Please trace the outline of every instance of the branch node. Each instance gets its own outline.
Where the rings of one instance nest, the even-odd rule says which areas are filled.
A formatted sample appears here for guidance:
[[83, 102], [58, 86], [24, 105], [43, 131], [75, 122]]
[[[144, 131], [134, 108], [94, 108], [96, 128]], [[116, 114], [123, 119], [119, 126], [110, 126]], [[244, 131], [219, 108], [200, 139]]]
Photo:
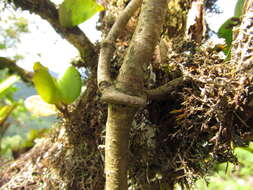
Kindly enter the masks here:
[[113, 86], [112, 86], [103, 90], [103, 91], [102, 95], [101, 100], [107, 103], [124, 105], [132, 107], [143, 107], [147, 105], [147, 97], [144, 93], [142, 96], [135, 96], [124, 93], [120, 91]]
[[105, 89], [106, 89], [111, 87], [112, 85], [113, 84], [109, 81], [101, 81], [98, 85], [98, 86], [102, 93]]

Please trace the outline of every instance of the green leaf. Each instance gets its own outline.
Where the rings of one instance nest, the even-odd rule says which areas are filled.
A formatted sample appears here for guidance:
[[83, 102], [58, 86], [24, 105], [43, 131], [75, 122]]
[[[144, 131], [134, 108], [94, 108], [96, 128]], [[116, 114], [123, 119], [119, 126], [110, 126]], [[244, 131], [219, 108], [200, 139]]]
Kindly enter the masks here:
[[250, 151], [246, 149], [239, 147], [238, 146], [235, 150], [235, 153], [237, 157], [239, 162], [244, 164], [245, 165], [252, 165], [253, 163], [253, 153]]
[[238, 0], [236, 4], [236, 6], [234, 11], [234, 15], [235, 17], [239, 17], [243, 14], [242, 13], [244, 2], [244, 0]]
[[96, 3], [96, 0], [64, 0], [64, 2], [60, 5], [59, 12], [59, 19], [61, 24], [65, 27], [73, 27], [87, 20], [93, 16], [96, 13], [100, 11], [104, 10], [104, 7]]
[[80, 74], [77, 69], [73, 66], [71, 66], [66, 69], [66, 70], [59, 78], [58, 83], [58, 87], [61, 93], [62, 97], [61, 96], [62, 103], [66, 104], [70, 104], [71, 103], [80, 95], [81, 91], [82, 82], [81, 79]]
[[45, 67], [38, 62], [37, 61], [34, 65], [34, 72], [33, 81], [36, 89], [38, 93], [44, 101], [50, 104], [59, 104], [61, 99], [61, 95], [57, 87], [57, 83], [55, 78], [51, 76], [48, 70], [49, 69]]
[[224, 38], [227, 45], [227, 49], [226, 47], [224, 51], [227, 55], [228, 54], [232, 43], [233, 35], [233, 27], [237, 25], [239, 21], [240, 20], [236, 17], [231, 17], [233, 18], [230, 18], [224, 22], [221, 26], [218, 31], [218, 37], [220, 38]]

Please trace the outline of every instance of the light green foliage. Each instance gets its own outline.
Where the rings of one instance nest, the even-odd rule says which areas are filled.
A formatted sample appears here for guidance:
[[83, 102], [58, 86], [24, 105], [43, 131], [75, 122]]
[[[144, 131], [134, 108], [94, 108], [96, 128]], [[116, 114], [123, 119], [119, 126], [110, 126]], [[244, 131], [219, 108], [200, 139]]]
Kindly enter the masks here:
[[229, 57], [229, 54], [233, 38], [233, 27], [239, 24], [240, 22], [240, 15], [241, 17], [244, 1], [245, 0], [238, 0], [236, 6], [234, 10], [234, 16], [226, 20], [221, 26], [218, 31], [218, 37], [220, 38], [224, 38], [227, 45], [228, 46], [224, 49], [224, 53]]
[[0, 156], [2, 156], [8, 158], [12, 158], [12, 151], [14, 150], [16, 151], [32, 147], [34, 145], [34, 141], [36, 138], [40, 138], [46, 135], [49, 131], [49, 129], [41, 128], [43, 129], [37, 129], [39, 130], [32, 129], [28, 132], [27, 132], [25, 137], [20, 136], [22, 135], [7, 136], [3, 138], [0, 150]]
[[15, 75], [8, 76], [8, 70], [6, 69], [4, 70], [0, 70], [0, 106], [8, 104], [11, 104], [15, 102], [13, 99], [13, 95], [16, 90], [18, 90], [12, 85], [16, 82], [20, 79], [20, 78]]
[[49, 74], [48, 68], [45, 67], [39, 63], [35, 63], [34, 66], [34, 71], [35, 73], [33, 79], [35, 86], [36, 89], [38, 93], [42, 98], [44, 101], [50, 104], [54, 104], [58, 106], [70, 104], [80, 95], [81, 89], [82, 84], [80, 75], [76, 68], [74, 66], [70, 66], [61, 77], [57, 80]]
[[239, 147], [235, 148], [235, 153], [237, 157], [239, 162], [238, 166], [234, 165], [231, 163], [225, 163], [217, 164], [215, 168], [216, 172], [211, 176], [208, 177], [209, 184], [207, 186], [207, 183], [203, 180], [198, 180], [194, 189], [195, 190], [229, 190], [250, 190], [252, 189], [253, 167], [253, 142], [251, 142], [248, 147]]
[[81, 92], [81, 88], [82, 84], [79, 72], [77, 70], [74, 66], [70, 66], [63, 74], [59, 79], [58, 82], [58, 86], [61, 92], [62, 98], [62, 102], [65, 104], [69, 104], [73, 102], [80, 94]]
[[[0, 127], [4, 125], [4, 123], [16, 106], [16, 102], [8, 101], [6, 102], [0, 102]], [[19, 78], [19, 77], [15, 75], [12, 75], [8, 77], [0, 82], [0, 98], [2, 98], [7, 95], [8, 95], [8, 89], [11, 89], [11, 86], [20, 79]], [[7, 103], [9, 104], [6, 104]]]
[[45, 67], [38, 62], [37, 61], [34, 65], [34, 74], [33, 81], [36, 89], [38, 93], [42, 98], [44, 101], [50, 104], [59, 104], [60, 102], [60, 93], [57, 87], [57, 83], [55, 79], [50, 74], [48, 70], [49, 69]]
[[221, 26], [218, 31], [218, 35], [220, 38], [224, 38], [227, 45], [227, 46], [224, 50], [225, 54], [227, 55], [230, 49], [232, 43], [233, 37], [233, 27], [238, 24], [238, 19], [235, 17], [231, 17], [233, 18], [230, 18], [224, 22]]
[[16, 135], [14, 136], [8, 136], [3, 138], [1, 145], [0, 155], [6, 157], [10, 158], [12, 157], [11, 150], [15, 147], [16, 147], [21, 144], [23, 140], [21, 136], [20, 135]]
[[64, 2], [60, 5], [59, 12], [59, 16], [60, 22], [63, 26], [68, 27], [73, 27], [85, 21], [91, 17], [96, 13], [105, 9], [100, 5], [96, 3], [96, 0], [64, 0]]
[[[15, 108], [16, 108], [17, 104], [16, 102], [12, 100], [13, 99], [7, 96], [11, 94], [7, 92], [11, 89], [12, 85], [19, 80], [19, 77], [15, 76], [17, 75], [12, 75], [6, 78], [6, 73], [4, 71], [0, 73], [0, 81], [2, 79], [2, 80], [0, 83], [0, 106], [0, 153], [1, 151], [1, 142], [2, 138], [9, 126], [6, 121], [12, 113]], [[3, 79], [1, 78], [4, 77], [5, 77], [5, 79]], [[3, 98], [4, 97], [6, 98]]]
[[36, 138], [40, 138], [42, 137], [49, 132], [49, 129], [42, 128], [42, 129], [35, 130], [35, 129], [30, 130], [26, 135], [26, 139], [20, 144], [15, 146], [14, 148], [17, 149], [32, 147], [34, 145], [34, 141]]
[[8, 8], [4, 8], [3, 4], [0, 1], [0, 37], [1, 35], [0, 42], [0, 49], [2, 49], [15, 48], [17, 43], [20, 41], [20, 38], [22, 34], [29, 32], [28, 27], [28, 20], [25, 18], [17, 14], [12, 13], [11, 15], [9, 11], [8, 12]]
[[7, 57], [17, 61], [18, 59], [23, 59], [23, 56], [19, 54], [16, 48], [17, 48], [17, 44], [21, 42], [21, 39], [22, 35], [29, 32], [28, 21], [27, 19], [19, 14], [14, 13], [14, 11], [10, 11], [10, 7], [5, 5], [1, 0], [0, 3], [0, 51], [2, 51], [2, 56], [6, 54], [3, 52], [7, 50], [13, 53]]
[[244, 3], [244, 0], [238, 0], [234, 11], [234, 16], [239, 18], [242, 14], [243, 7]]

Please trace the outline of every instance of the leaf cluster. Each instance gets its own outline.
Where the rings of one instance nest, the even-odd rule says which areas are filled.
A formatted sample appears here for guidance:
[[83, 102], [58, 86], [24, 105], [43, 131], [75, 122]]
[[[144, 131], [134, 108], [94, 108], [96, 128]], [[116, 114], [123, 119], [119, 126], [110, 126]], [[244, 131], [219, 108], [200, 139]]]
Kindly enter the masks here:
[[227, 55], [229, 55], [233, 39], [233, 28], [239, 24], [240, 24], [240, 18], [242, 14], [244, 2], [244, 0], [238, 0], [236, 6], [234, 10], [234, 16], [226, 20], [221, 26], [218, 31], [218, 37], [223, 38], [224, 38], [227, 46], [224, 50], [224, 53]]
[[38, 62], [37, 61], [34, 65], [34, 72], [33, 81], [36, 89], [38, 93], [42, 98], [44, 101], [50, 104], [54, 104], [58, 107], [61, 107], [62, 105], [66, 105], [70, 104], [80, 95], [82, 83], [80, 75], [76, 68], [73, 66], [68, 67], [64, 73], [60, 76], [58, 80], [52, 76], [50, 74], [48, 68], [45, 67]]

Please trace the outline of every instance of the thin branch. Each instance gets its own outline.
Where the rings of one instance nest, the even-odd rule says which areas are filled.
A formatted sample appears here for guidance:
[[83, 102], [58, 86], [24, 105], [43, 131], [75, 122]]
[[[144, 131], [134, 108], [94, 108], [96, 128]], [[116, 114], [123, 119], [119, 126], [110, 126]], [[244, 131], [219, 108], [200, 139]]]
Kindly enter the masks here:
[[98, 72], [97, 76], [98, 86], [101, 90], [102, 92], [104, 87], [108, 87], [105, 84], [111, 85], [110, 68], [110, 61], [113, 55], [115, 48], [114, 46], [117, 38], [119, 34], [120, 34], [131, 17], [140, 6], [142, 2], [142, 0], [132, 0], [128, 5], [121, 13], [112, 27], [110, 31], [105, 40], [101, 43], [101, 47], [98, 66]]
[[34, 13], [38, 15], [42, 18], [48, 21], [58, 34], [59, 34], [79, 50], [80, 54], [82, 58], [85, 62], [84, 66], [88, 67], [92, 67], [96, 66], [98, 55], [96, 51], [95, 47], [86, 36], [80, 28], [76, 27], [70, 28], [66, 28], [61, 25], [58, 18], [58, 11], [53, 3], [49, 0], [12, 0], [15, 5], [15, 6], [20, 8], [23, 10], [27, 10], [32, 13]]
[[168, 98], [168, 94], [169, 95], [177, 88], [181, 86], [190, 80], [191, 79], [184, 79], [183, 77], [179, 77], [159, 87], [154, 89], [148, 90], [145, 91], [147, 95], [148, 99], [153, 100], [162, 100]]
[[10, 73], [12, 74], [14, 73], [20, 76], [21, 78], [24, 82], [32, 84], [32, 79], [33, 73], [25, 70], [20, 67], [16, 65], [15, 61], [9, 59], [4, 57], [0, 57], [0, 69], [8, 68]]

